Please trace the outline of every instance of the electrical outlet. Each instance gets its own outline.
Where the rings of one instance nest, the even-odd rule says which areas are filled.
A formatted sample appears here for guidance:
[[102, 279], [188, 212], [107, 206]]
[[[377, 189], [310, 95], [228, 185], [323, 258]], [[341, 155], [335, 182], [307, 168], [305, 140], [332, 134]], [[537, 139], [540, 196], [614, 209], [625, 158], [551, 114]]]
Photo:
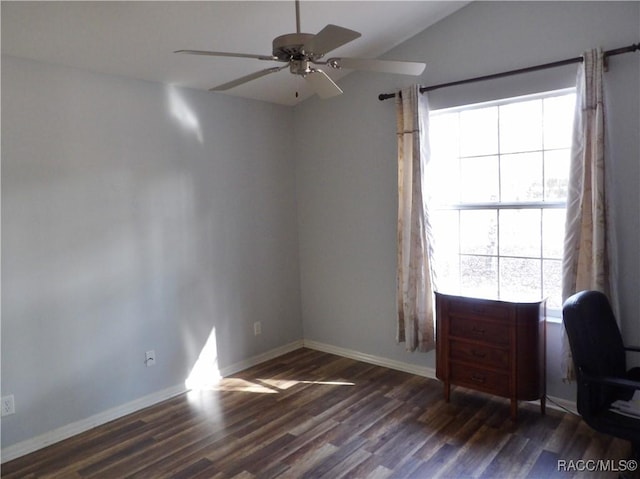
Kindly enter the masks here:
[[154, 350], [150, 350], [145, 353], [145, 365], [148, 367], [155, 366], [156, 362], [156, 357], [155, 352]]
[[15, 413], [15, 406], [14, 395], [9, 395], [1, 398], [1, 416], [11, 415]]
[[261, 334], [261, 329], [262, 331], [261, 325], [261, 321], [260, 323], [259, 321], [254, 323], [254, 335], [257, 336]]

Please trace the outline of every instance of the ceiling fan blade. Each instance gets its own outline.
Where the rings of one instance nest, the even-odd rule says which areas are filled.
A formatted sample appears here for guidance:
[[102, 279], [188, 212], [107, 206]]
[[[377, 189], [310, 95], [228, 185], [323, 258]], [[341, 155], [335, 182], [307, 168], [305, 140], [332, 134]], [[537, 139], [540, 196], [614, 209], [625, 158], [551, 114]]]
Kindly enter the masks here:
[[331, 24], [326, 26], [304, 45], [304, 50], [309, 53], [312, 53], [318, 57], [327, 53], [339, 47], [356, 39], [362, 35], [360, 33], [352, 30]]
[[327, 64], [335, 68], [344, 68], [369, 71], [400, 74], [418, 76], [424, 71], [426, 64], [417, 62], [396, 61], [372, 59], [352, 58], [333, 58], [326, 61]]
[[193, 55], [214, 56], [227, 57], [250, 58], [262, 60], [278, 61], [278, 58], [271, 55], [243, 54], [245, 53], [218, 52], [214, 51], [190, 50], [178, 50], [173, 53], [189, 54]]
[[319, 97], [324, 98], [329, 98], [344, 93], [327, 74], [321, 70], [315, 69], [304, 77]]
[[274, 67], [259, 71], [239, 78], [234, 80], [212, 88], [208, 91], [224, 91], [233, 88], [242, 84], [281, 70], [287, 67], [289, 65], [285, 65], [281, 67]]

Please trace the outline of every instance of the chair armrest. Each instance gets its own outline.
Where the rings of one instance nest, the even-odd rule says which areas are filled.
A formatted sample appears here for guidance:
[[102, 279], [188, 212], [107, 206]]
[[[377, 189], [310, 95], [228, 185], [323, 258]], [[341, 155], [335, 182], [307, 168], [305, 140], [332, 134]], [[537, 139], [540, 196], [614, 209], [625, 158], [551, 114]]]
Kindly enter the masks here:
[[581, 375], [583, 380], [589, 382], [612, 386], [621, 387], [628, 389], [636, 390], [640, 390], [640, 381], [635, 381], [617, 377], [599, 376], [591, 376], [581, 371]]
[[624, 349], [627, 351], [640, 352], [640, 346], [626, 346]]

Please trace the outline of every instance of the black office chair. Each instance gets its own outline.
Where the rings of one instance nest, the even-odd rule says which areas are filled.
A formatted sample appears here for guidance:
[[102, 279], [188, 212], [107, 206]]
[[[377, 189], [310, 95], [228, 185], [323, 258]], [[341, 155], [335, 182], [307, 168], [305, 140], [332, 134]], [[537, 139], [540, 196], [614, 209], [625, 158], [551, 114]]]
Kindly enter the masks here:
[[577, 407], [579, 413], [588, 425], [597, 431], [631, 441], [634, 459], [640, 459], [640, 418], [630, 417], [610, 410], [611, 404], [617, 400], [630, 400], [635, 390], [640, 390], [640, 366], [627, 370], [626, 359], [626, 351], [640, 352], [640, 347], [625, 347], [609, 301], [603, 293], [596, 291], [582, 291], [568, 298], [563, 305], [563, 318], [575, 367], [577, 383]]

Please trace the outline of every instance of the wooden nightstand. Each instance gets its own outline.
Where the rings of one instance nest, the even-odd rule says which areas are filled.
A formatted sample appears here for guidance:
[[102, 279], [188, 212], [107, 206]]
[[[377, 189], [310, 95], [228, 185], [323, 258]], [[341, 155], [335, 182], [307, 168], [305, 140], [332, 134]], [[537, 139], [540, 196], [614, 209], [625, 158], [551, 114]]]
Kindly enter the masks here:
[[437, 330], [436, 353], [436, 377], [444, 382], [444, 398], [449, 402], [451, 385], [458, 385], [511, 399], [511, 420], [517, 421], [517, 400], [540, 400], [541, 412], [545, 412], [546, 379], [545, 374], [546, 339], [545, 334], [545, 301], [519, 302], [472, 298], [436, 293], [436, 326]]

